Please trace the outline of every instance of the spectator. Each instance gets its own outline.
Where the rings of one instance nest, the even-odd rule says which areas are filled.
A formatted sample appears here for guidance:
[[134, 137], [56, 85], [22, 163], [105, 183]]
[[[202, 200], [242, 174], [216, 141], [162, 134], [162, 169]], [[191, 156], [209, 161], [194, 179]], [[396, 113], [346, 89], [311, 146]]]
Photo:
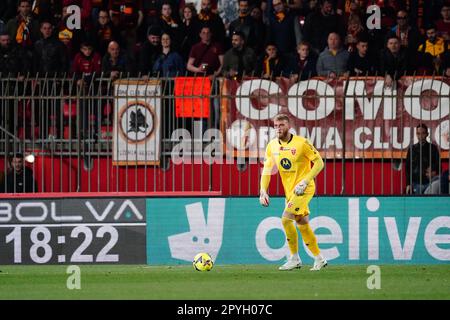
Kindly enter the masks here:
[[397, 14], [396, 18], [398, 23], [390, 31], [396, 35], [400, 42], [401, 47], [406, 49], [408, 55], [412, 60], [416, 55], [417, 49], [422, 40], [420, 34], [419, 30], [414, 26], [410, 26], [408, 22], [408, 13], [404, 10], [400, 10]]
[[104, 56], [102, 60], [102, 71], [106, 76], [110, 77], [113, 81], [119, 78], [121, 74], [128, 76], [132, 76], [135, 72], [133, 62], [126, 53], [122, 52], [119, 44], [115, 41], [111, 41], [108, 46], [107, 52]]
[[24, 165], [24, 159], [23, 154], [18, 152], [13, 155], [11, 161], [11, 169], [5, 176], [4, 184], [2, 184], [2, 191], [8, 193], [24, 193], [37, 192], [38, 190], [37, 184], [33, 176], [32, 170]]
[[348, 73], [348, 66], [349, 52], [341, 47], [341, 42], [339, 34], [333, 32], [328, 35], [328, 47], [323, 50], [319, 56], [316, 67], [318, 76], [334, 77], [338, 77]]
[[[49, 95], [51, 91], [59, 92], [60, 88], [59, 83], [50, 79], [58, 77], [64, 77], [69, 69], [69, 60], [67, 56], [66, 46], [59, 40], [53, 32], [53, 27], [50, 22], [41, 22], [41, 29], [42, 39], [36, 41], [34, 48], [33, 59], [34, 71], [38, 77], [48, 79], [45, 85], [40, 88], [42, 95]], [[59, 137], [61, 133], [61, 109], [56, 107], [56, 102], [52, 99], [43, 99], [39, 101], [38, 113], [40, 136], [46, 138], [50, 135]]]
[[20, 0], [18, 3], [18, 13], [19, 13], [16, 17], [9, 20], [6, 26], [6, 29], [10, 36], [13, 41], [24, 48], [27, 52], [32, 53], [34, 43], [40, 38], [39, 33], [39, 24], [37, 20], [33, 18], [31, 10], [31, 3], [27, 0]]
[[142, 46], [140, 50], [139, 57], [139, 67], [138, 71], [141, 72], [144, 77], [147, 77], [152, 70], [153, 66], [161, 51], [161, 35], [162, 31], [160, 25], [154, 25], [150, 26], [147, 32], [147, 40]]
[[345, 26], [341, 17], [334, 12], [333, 7], [333, 2], [330, 0], [321, 0], [320, 5], [320, 10], [310, 13], [305, 20], [303, 31], [304, 40], [309, 42], [311, 44], [312, 48], [317, 54], [324, 50], [327, 45], [327, 37], [332, 32], [337, 32], [342, 38], [345, 33]]
[[75, 75], [75, 78], [79, 80], [77, 82], [80, 86], [84, 82], [88, 83], [92, 80], [95, 75], [99, 75], [101, 71], [101, 63], [102, 59], [99, 53], [95, 52], [92, 43], [86, 41], [81, 44], [80, 48], [80, 52], [75, 56], [74, 62], [72, 67], [72, 71]]
[[53, 27], [50, 22], [42, 22], [40, 30], [43, 37], [35, 43], [33, 56], [34, 64], [34, 70], [36, 74], [41, 77], [45, 76], [50, 77], [61, 77], [68, 69], [68, 63], [65, 48], [63, 43], [53, 35]]
[[229, 26], [229, 32], [231, 39], [235, 31], [238, 31], [243, 33], [245, 37], [246, 45], [248, 47], [254, 48], [257, 41], [256, 37], [255, 28], [255, 20], [251, 17], [250, 13], [250, 9], [249, 0], [239, 0], [238, 3], [239, 6], [238, 11], [239, 17], [231, 22]]
[[199, 24], [196, 10], [193, 4], [189, 3], [184, 6], [182, 10], [182, 21], [180, 25], [180, 52], [185, 62], [188, 60], [191, 47], [195, 44], [199, 42], [200, 25]]
[[286, 5], [285, 0], [273, 0], [272, 4], [273, 6], [273, 11], [270, 17], [269, 22], [269, 26], [268, 41], [275, 44], [280, 53], [284, 54], [288, 54], [294, 52], [296, 45], [295, 25], [294, 20], [294, 16], [286, 9]]
[[211, 0], [201, 0], [201, 9], [198, 15], [199, 22], [201, 27], [208, 26], [213, 34], [212, 42], [219, 42], [222, 46], [225, 42], [225, 27], [221, 17], [212, 10], [212, 5]]
[[232, 48], [227, 51], [224, 56], [224, 61], [223, 65], [222, 72], [225, 77], [234, 78], [242, 78], [243, 74], [248, 76], [253, 74], [256, 56], [253, 50], [245, 45], [245, 34], [240, 31], [235, 31], [232, 37]]
[[438, 148], [435, 144], [430, 143], [426, 140], [428, 136], [428, 127], [423, 123], [416, 126], [416, 135], [418, 139], [418, 143], [409, 145], [411, 146], [408, 148], [405, 166], [406, 176], [406, 194], [422, 194], [429, 182], [429, 180], [426, 174], [426, 169], [430, 167], [439, 168], [440, 164], [440, 156]]
[[259, 57], [256, 64], [255, 71], [256, 75], [261, 75], [262, 78], [267, 79], [271, 79], [282, 76], [288, 76], [289, 72], [288, 68], [289, 64], [285, 55], [281, 54], [274, 43], [269, 42], [266, 46], [264, 54]]
[[[450, 44], [446, 42], [443, 38], [437, 36], [436, 29], [434, 25], [426, 26], [426, 34], [427, 38], [424, 44], [421, 44], [418, 49], [419, 55], [424, 58], [420, 61], [427, 60], [432, 64], [428, 66], [431, 70], [431, 73], [439, 74], [442, 62], [443, 55], [450, 49]], [[427, 56], [430, 59], [426, 59]], [[419, 64], [423, 66], [423, 63]]]
[[173, 15], [173, 11], [171, 6], [169, 2], [163, 2], [161, 9], [161, 13], [159, 21], [159, 25], [161, 26], [164, 33], [169, 34], [172, 41], [172, 46], [179, 45], [181, 40], [180, 29], [180, 25], [178, 19]]
[[364, 28], [358, 15], [353, 15], [349, 18], [348, 22], [347, 33], [345, 39], [345, 45], [347, 49], [349, 52], [353, 52], [356, 50], [356, 46], [359, 38], [362, 34], [364, 32]]
[[161, 77], [167, 77], [184, 76], [186, 70], [185, 63], [180, 54], [172, 49], [172, 42], [171, 37], [169, 33], [164, 32], [161, 37], [162, 50], [157, 58], [153, 67], [153, 73]]
[[113, 25], [110, 19], [109, 15], [107, 11], [103, 9], [99, 11], [97, 22], [94, 26], [93, 33], [93, 38], [95, 42], [98, 53], [102, 56], [104, 56], [111, 41], [117, 42], [123, 46], [124, 44], [121, 38], [120, 33], [117, 27]]
[[[83, 96], [88, 95], [87, 90], [95, 90], [96, 85], [93, 81], [95, 77], [99, 76], [101, 71], [101, 63], [102, 59], [98, 53], [94, 51], [93, 45], [89, 42], [83, 42], [80, 47], [80, 52], [75, 57], [72, 68], [75, 78]], [[97, 107], [93, 107], [95, 103], [88, 103], [88, 99], [84, 98], [80, 102], [80, 107], [81, 115], [80, 119], [82, 122], [80, 126], [82, 133], [82, 138], [91, 138], [96, 136], [97, 128], [94, 124], [99, 117], [99, 111]]]
[[137, 42], [137, 31], [139, 27], [142, 23], [144, 18], [142, 10], [142, 0], [109, 0], [109, 11], [112, 23], [120, 30], [120, 34], [121, 38], [125, 40], [126, 45], [126, 49], [130, 54], [134, 52], [134, 48]]
[[406, 50], [400, 46], [400, 42], [399, 38], [395, 34], [391, 34], [388, 38], [385, 49], [381, 51], [379, 71], [379, 75], [385, 76], [385, 85], [390, 88], [393, 84], [393, 81], [398, 79], [402, 76], [408, 73], [410, 68], [407, 55]]
[[439, 38], [440, 37], [447, 41], [450, 41], [450, 2], [444, 4], [441, 9], [441, 16], [442, 18], [436, 22], [436, 27]]
[[260, 7], [255, 6], [251, 10], [250, 15], [253, 21], [254, 35], [254, 39], [246, 39], [251, 42], [247, 45], [252, 48], [255, 53], [262, 52], [264, 49], [264, 42], [266, 38], [267, 32], [267, 27], [263, 20], [263, 16], [262, 11]]
[[62, 1], [44, 0], [35, 0], [33, 4], [33, 13], [38, 19], [39, 23], [46, 21], [50, 22], [52, 25], [56, 25], [61, 17], [61, 11]]
[[439, 175], [439, 171], [440, 171], [437, 167], [433, 166], [432, 168], [431, 166], [427, 168], [425, 173], [429, 182], [424, 191], [423, 194], [431, 195], [436, 194], [440, 194], [441, 192], [440, 187], [441, 189], [441, 178]]
[[355, 16], [356, 16], [361, 20], [359, 21], [363, 21], [366, 13], [365, 13], [367, 5], [365, 4], [366, 0], [339, 0], [337, 6], [337, 8], [336, 13], [343, 16], [344, 18], [344, 22], [347, 26], [349, 21]]
[[[12, 42], [8, 33], [5, 31], [0, 34], [0, 75], [2, 79], [11, 79], [11, 81], [3, 81], [0, 87], [0, 96], [8, 95], [15, 90], [17, 84], [17, 80], [23, 80], [25, 74], [32, 68], [29, 60], [25, 58], [25, 54], [23, 48], [13, 43]], [[16, 132], [16, 124], [14, 120], [14, 113], [16, 101], [12, 99], [5, 99], [3, 102], [3, 109], [0, 113], [0, 122], [7, 132]]]
[[203, 26], [200, 32], [200, 37], [201, 41], [193, 46], [191, 50], [187, 65], [187, 70], [195, 74], [201, 74], [211, 76], [217, 76], [221, 73], [221, 69], [223, 64], [223, 50], [221, 44], [217, 42], [212, 42], [212, 35], [210, 27], [206, 26]]
[[357, 41], [356, 47], [356, 51], [352, 52], [349, 57], [348, 65], [348, 69], [350, 73], [350, 76], [372, 76], [376, 74], [376, 62], [371, 53], [369, 49], [369, 41], [367, 37], [361, 34]]
[[[68, 70], [69, 65], [64, 44], [53, 34], [53, 27], [50, 22], [42, 22], [40, 30], [42, 38], [35, 43], [33, 55], [33, 69], [38, 78], [47, 78], [46, 86], [41, 88], [42, 92], [46, 94], [50, 94], [50, 90], [57, 92], [60, 88], [58, 83], [52, 80], [52, 78], [63, 77]], [[57, 136], [61, 135], [60, 124], [61, 121], [59, 100], [43, 99], [39, 101], [38, 115], [41, 124], [39, 127], [42, 137], [47, 137], [47, 135]]]
[[302, 42], [297, 45], [297, 54], [293, 57], [291, 69], [292, 73], [291, 78], [294, 82], [307, 80], [312, 77], [316, 76], [316, 72], [317, 56], [315, 53], [310, 50], [310, 44], [306, 42]]
[[0, 33], [0, 71], [2, 78], [6, 78], [9, 74], [12, 78], [20, 74], [23, 76], [25, 74], [31, 69], [31, 65], [29, 60], [25, 58], [25, 54], [22, 48], [17, 45], [11, 41], [10, 35], [5, 31], [2, 33]]

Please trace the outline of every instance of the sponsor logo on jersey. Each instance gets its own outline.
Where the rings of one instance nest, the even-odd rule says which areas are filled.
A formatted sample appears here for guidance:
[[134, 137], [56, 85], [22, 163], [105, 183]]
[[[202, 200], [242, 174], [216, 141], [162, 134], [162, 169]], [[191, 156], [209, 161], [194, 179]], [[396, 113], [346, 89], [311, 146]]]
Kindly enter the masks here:
[[282, 158], [284, 159], [281, 159], [280, 163], [282, 167], [286, 170], [289, 170], [290, 169], [292, 165], [290, 160], [286, 158]]

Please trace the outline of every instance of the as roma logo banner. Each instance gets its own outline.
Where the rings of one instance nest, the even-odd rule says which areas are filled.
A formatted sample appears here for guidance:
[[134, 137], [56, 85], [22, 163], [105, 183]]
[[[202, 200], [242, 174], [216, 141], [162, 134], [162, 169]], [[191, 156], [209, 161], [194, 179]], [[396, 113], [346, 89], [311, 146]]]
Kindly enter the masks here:
[[161, 87], [159, 81], [152, 80], [148, 81], [138, 80], [139, 81], [123, 80], [115, 82], [114, 93], [114, 115], [113, 138], [113, 152], [112, 161], [114, 165], [159, 165], [161, 138]]

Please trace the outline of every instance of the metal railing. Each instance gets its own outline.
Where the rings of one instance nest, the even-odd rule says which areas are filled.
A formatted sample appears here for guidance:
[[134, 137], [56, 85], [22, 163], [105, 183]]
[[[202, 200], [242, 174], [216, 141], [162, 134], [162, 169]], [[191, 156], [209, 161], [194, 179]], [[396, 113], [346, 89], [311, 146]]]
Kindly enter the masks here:
[[[385, 195], [404, 194], [411, 177], [406, 177], [407, 164], [405, 160], [408, 147], [414, 143], [416, 126], [423, 123], [428, 125], [431, 141], [439, 147], [440, 158], [435, 166], [437, 175], [442, 176], [449, 168], [449, 122], [450, 80], [440, 77], [402, 77], [389, 88], [381, 77], [337, 78], [313, 78], [299, 83], [288, 77], [269, 79], [246, 77], [242, 79], [208, 78], [123, 78], [115, 82], [101, 74], [81, 82], [73, 76], [61, 77], [16, 77], [2, 76], [0, 80], [0, 140], [1, 188], [3, 192], [21, 192], [17, 183], [31, 184], [14, 170], [10, 159], [22, 152], [37, 184], [25, 187], [28, 191], [41, 192], [156, 192], [218, 191], [225, 195], [257, 196], [265, 145], [273, 135], [271, 117], [280, 112], [290, 114], [293, 131], [310, 139], [324, 158], [325, 168], [317, 179], [317, 193], [328, 195]], [[279, 179], [273, 178], [271, 193], [282, 195], [283, 189]], [[426, 185], [423, 176], [418, 181]]]

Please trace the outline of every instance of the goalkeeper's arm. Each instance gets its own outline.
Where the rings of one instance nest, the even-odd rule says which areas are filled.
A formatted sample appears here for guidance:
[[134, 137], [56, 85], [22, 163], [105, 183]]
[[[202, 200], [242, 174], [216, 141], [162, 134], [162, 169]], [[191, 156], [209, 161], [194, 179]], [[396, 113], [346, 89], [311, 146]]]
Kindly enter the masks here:
[[310, 181], [316, 177], [320, 172], [323, 169], [324, 165], [322, 158], [321, 159], [320, 155], [314, 159], [313, 162], [314, 164], [309, 173], [301, 180], [299, 184], [297, 184], [293, 192], [297, 195], [302, 195], [305, 191]]
[[324, 167], [324, 163], [320, 155], [314, 159], [313, 162], [314, 163], [313, 166], [310, 171], [305, 177], [304, 180], [306, 180], [308, 183], [318, 175], [323, 168]]

